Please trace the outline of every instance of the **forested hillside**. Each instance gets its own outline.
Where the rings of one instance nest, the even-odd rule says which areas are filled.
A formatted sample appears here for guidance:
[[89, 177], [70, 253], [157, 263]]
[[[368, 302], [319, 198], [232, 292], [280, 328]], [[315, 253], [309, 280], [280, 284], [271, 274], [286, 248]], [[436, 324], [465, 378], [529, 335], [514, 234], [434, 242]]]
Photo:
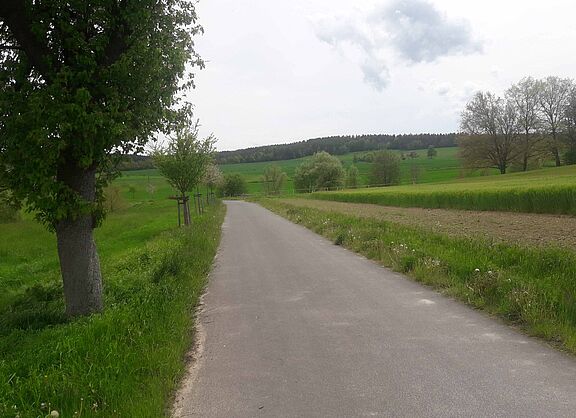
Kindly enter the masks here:
[[426, 148], [431, 145], [435, 147], [452, 147], [456, 145], [456, 133], [449, 134], [423, 134], [389, 135], [384, 134], [336, 136], [317, 138], [286, 144], [270, 145], [231, 151], [222, 151], [217, 154], [216, 159], [218, 164], [287, 160], [308, 156], [320, 151], [325, 151], [333, 155], [342, 155], [351, 152], [383, 149], [412, 150]]

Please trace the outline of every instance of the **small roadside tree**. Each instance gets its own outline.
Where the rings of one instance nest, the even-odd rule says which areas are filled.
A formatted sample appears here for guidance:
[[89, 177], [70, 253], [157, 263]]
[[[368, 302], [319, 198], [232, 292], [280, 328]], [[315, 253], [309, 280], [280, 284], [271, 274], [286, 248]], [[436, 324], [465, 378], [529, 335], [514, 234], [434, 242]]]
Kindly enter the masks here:
[[183, 204], [184, 225], [191, 225], [189, 198], [188, 193], [193, 191], [200, 183], [213, 156], [215, 139], [213, 134], [201, 141], [198, 137], [199, 124], [197, 120], [194, 125], [184, 125], [178, 128], [165, 147], [157, 147], [152, 154], [154, 164], [172, 187], [176, 189]]
[[266, 167], [263, 175], [261, 179], [264, 187], [264, 191], [266, 195], [275, 195], [279, 194], [283, 187], [284, 183], [287, 178], [287, 174], [281, 170], [280, 166], [273, 164]]
[[105, 1], [88, 2], [83, 0], [47, 1], [1, 0], [0, 5], [0, 170], [9, 169], [7, 180], [13, 199], [26, 203], [28, 209], [56, 235], [67, 314], [73, 317], [103, 310], [101, 271], [93, 231], [103, 220], [103, 191], [113, 178], [116, 171], [113, 156], [142, 150], [153, 132], [168, 130], [179, 94], [192, 84], [191, 66], [203, 64], [195, 52], [192, 37], [200, 31], [195, 10], [195, 3], [177, 0]]
[[427, 152], [427, 156], [430, 160], [431, 159], [437, 156], [437, 152], [436, 148], [432, 145], [431, 144], [428, 148]]
[[371, 170], [371, 184], [387, 186], [398, 184], [400, 181], [400, 158], [397, 154], [390, 151], [380, 151], [374, 154], [374, 157]]
[[213, 196], [214, 190], [219, 188], [222, 186], [224, 179], [223, 175], [221, 171], [217, 165], [211, 162], [207, 167], [203, 178], [203, 182], [207, 188], [207, 202], [210, 202], [210, 196]]
[[322, 151], [313, 155], [311, 159], [304, 161], [301, 165], [296, 168], [294, 179], [295, 189], [299, 192], [312, 192], [318, 190], [328, 190], [340, 187], [344, 184], [345, 175], [345, 171], [340, 160], [326, 152]]

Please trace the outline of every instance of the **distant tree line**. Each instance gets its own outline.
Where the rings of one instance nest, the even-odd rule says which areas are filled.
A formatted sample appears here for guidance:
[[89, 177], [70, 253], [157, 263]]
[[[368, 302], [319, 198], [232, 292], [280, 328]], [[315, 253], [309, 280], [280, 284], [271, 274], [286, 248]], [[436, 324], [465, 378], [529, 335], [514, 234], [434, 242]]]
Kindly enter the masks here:
[[568, 164], [576, 164], [576, 86], [573, 80], [567, 78], [551, 77], [537, 80], [528, 76], [512, 86], [500, 97], [488, 91], [477, 92], [467, 104], [461, 116], [461, 133], [458, 138], [459, 154], [466, 166], [472, 168], [497, 168], [503, 175], [511, 167], [516, 166], [523, 171], [545, 159], [554, 159], [555, 165]]
[[120, 161], [117, 167], [120, 171], [141, 170], [146, 169], [151, 169], [155, 168], [154, 162], [150, 156], [146, 155], [136, 155], [128, 155], [122, 156]]
[[423, 149], [430, 146], [437, 147], [451, 147], [456, 146], [456, 133], [448, 134], [422, 134], [388, 135], [383, 134], [365, 135], [336, 136], [317, 138], [293, 143], [263, 146], [231, 151], [223, 151], [216, 154], [216, 163], [221, 164], [255, 162], [286, 160], [299, 158], [312, 155], [319, 152], [324, 151], [332, 155], [341, 155], [353, 152], [379, 150], [384, 149], [407, 150]]

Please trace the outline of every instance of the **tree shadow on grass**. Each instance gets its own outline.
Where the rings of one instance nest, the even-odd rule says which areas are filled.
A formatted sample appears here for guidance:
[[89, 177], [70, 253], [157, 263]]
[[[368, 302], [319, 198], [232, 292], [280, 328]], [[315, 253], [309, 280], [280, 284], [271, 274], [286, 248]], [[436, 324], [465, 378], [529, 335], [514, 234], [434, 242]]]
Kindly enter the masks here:
[[41, 330], [48, 327], [64, 323], [69, 321], [65, 314], [62, 288], [61, 284], [53, 283], [43, 283], [41, 284], [36, 284], [27, 288], [22, 292], [16, 295], [6, 304], [0, 308], [0, 335], [6, 335], [16, 330]]

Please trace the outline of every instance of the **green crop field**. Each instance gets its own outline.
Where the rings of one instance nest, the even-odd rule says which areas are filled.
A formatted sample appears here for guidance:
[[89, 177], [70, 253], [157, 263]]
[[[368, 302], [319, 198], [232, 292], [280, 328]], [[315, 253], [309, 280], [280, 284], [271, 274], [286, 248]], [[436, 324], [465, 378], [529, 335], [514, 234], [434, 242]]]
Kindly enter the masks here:
[[220, 205], [210, 207], [206, 214], [194, 216], [192, 228], [177, 228], [176, 203], [166, 198], [173, 193], [167, 183], [153, 171], [128, 173], [114, 182], [112, 189], [118, 191], [116, 207], [96, 233], [104, 283], [105, 313], [71, 321], [63, 315], [64, 306], [55, 237], [25, 213], [19, 221], [0, 225], [0, 385], [0, 417], [44, 417], [52, 410], [58, 410], [61, 417], [163, 417], [184, 368], [184, 355], [191, 342], [192, 310], [202, 290], [217, 247], [224, 210]]
[[[464, 177], [496, 174], [498, 170], [487, 170], [470, 172], [462, 169], [457, 155], [457, 146], [448, 148], [437, 148], [438, 155], [431, 159], [426, 157], [427, 149], [416, 150], [418, 157], [413, 159], [407, 158], [401, 161], [401, 184], [412, 184], [411, 171], [411, 166], [415, 164], [419, 169], [418, 183], [426, 183], [446, 181]], [[277, 164], [288, 176], [288, 180], [284, 188], [287, 193], [293, 193], [293, 178], [295, 169], [305, 160], [312, 157], [305, 157], [298, 159], [269, 162], [245, 163], [220, 165], [221, 170], [226, 174], [241, 174], [248, 183], [249, 193], [258, 193], [262, 192], [261, 178], [267, 165]], [[360, 175], [360, 185], [369, 185], [370, 163], [358, 161], [356, 165]], [[346, 168], [353, 164], [354, 155], [360, 157], [369, 152], [358, 152], [337, 156]], [[401, 151], [394, 150], [393, 152], [400, 154]]]
[[576, 215], [576, 166], [565, 166], [557, 168], [548, 168], [522, 173], [516, 173], [486, 177], [470, 178], [441, 183], [397, 186], [391, 187], [312, 193], [311, 198], [318, 199], [408, 207], [445, 208], [477, 210], [485, 210], [564, 214]]

